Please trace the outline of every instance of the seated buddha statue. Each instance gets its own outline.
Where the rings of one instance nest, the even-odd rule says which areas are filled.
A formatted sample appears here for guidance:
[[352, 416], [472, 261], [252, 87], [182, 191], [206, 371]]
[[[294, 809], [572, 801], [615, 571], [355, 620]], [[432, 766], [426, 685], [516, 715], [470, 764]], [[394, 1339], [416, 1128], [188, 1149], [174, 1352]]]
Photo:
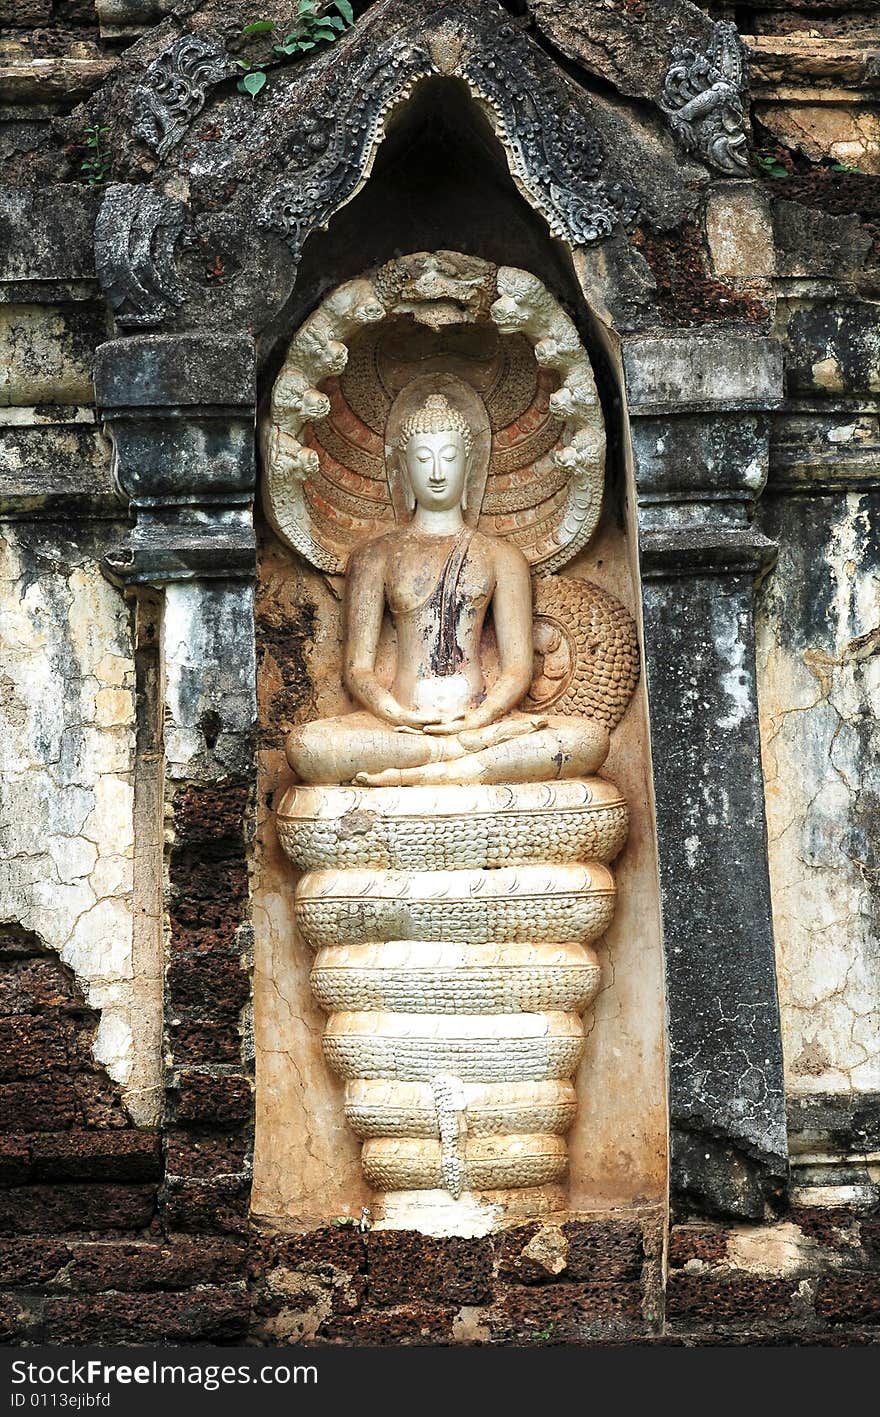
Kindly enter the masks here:
[[[294, 728], [287, 741], [287, 759], [301, 783], [381, 786], [543, 781], [592, 775], [606, 758], [610, 740], [604, 727], [594, 720], [517, 712], [533, 677], [531, 570], [524, 555], [512, 542], [477, 531], [465, 521], [467, 479], [473, 439], [468, 419], [441, 394], [433, 392], [402, 422], [396, 450], [412, 514], [410, 522], [354, 548], [347, 566], [344, 602], [344, 684], [357, 710]], [[389, 688], [376, 675], [380, 631], [387, 611], [396, 631], [396, 672]], [[481, 660], [481, 637], [486, 616], [491, 612], [498, 650], [498, 674], [488, 686]]]

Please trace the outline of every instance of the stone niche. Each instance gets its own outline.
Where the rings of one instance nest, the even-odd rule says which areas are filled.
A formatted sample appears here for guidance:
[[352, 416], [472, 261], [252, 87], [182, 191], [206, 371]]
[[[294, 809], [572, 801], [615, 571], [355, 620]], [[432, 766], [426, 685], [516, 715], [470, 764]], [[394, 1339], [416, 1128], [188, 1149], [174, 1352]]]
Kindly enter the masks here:
[[[627, 621], [635, 648], [640, 599], [619, 385], [567, 255], [513, 187], [498, 143], [467, 133], [478, 117], [449, 86], [430, 94], [418, 89], [406, 123], [392, 129], [363, 191], [307, 247], [262, 404], [262, 499], [257, 616], [260, 729], [257, 838], [253, 884], [257, 1114], [252, 1212], [258, 1220], [291, 1229], [370, 1211], [383, 1223], [383, 1202], [363, 1177], [360, 1140], [345, 1118], [345, 1084], [330, 1068], [321, 1044], [327, 1019], [309, 984], [315, 955], [297, 929], [294, 901], [297, 873], [279, 842], [277, 809], [293, 779], [283, 751], [289, 729], [357, 709], [343, 687], [342, 656], [344, 573], [349, 550], [405, 519], [399, 488], [382, 472], [389, 419], [408, 386], [463, 383], [478, 395], [490, 422], [479, 528], [515, 540], [531, 562], [535, 615], [535, 676], [523, 709], [603, 715], [601, 684], [567, 690], [578, 654], [584, 667], [596, 648], [597, 604]], [[546, 1190], [543, 1213], [661, 1204], [667, 1177], [663, 967], [645, 691], [642, 678], [611, 715], [611, 749], [598, 774], [618, 789], [629, 811], [627, 842], [611, 865], [618, 895], [611, 924], [593, 945], [601, 970], [598, 991], [585, 1013], [583, 1051], [573, 1079], [578, 1108], [567, 1132], [568, 1169], [562, 1185]], [[422, 1213], [418, 1204], [389, 1215], [387, 1223], [442, 1230], [462, 1223]], [[537, 299], [541, 314], [504, 325], [493, 302], [516, 304], [526, 293]], [[386, 615], [375, 668], [389, 681], [395, 658], [394, 633]], [[452, 157], [435, 143], [438, 114], [457, 134]], [[490, 682], [497, 655], [490, 616], [481, 645]], [[530, 1213], [514, 1203], [491, 1212], [497, 1220]], [[371, 262], [352, 268], [354, 232]]]

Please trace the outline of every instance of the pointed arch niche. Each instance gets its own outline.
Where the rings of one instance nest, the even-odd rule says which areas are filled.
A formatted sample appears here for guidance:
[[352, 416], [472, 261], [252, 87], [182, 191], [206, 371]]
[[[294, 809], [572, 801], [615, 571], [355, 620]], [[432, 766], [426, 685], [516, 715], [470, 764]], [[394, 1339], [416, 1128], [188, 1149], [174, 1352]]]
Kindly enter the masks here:
[[[573, 250], [532, 201], [524, 184], [511, 176], [517, 157], [506, 150], [463, 78], [424, 77], [390, 115], [363, 186], [303, 243], [295, 287], [283, 308], [262, 333], [262, 414], [293, 334], [331, 289], [411, 252], [449, 250], [536, 274], [572, 319], [590, 355], [602, 406], [608, 444], [603, 511], [595, 534], [560, 574], [592, 582], [613, 595], [640, 621], [641, 597], [625, 403], [614, 332], [597, 319], [577, 278]], [[311, 952], [297, 934], [292, 906], [294, 876], [277, 840], [272, 811], [290, 778], [283, 751], [284, 736], [292, 724], [345, 711], [349, 705], [341, 688], [339, 580], [315, 570], [277, 537], [257, 504], [259, 567], [257, 602], [258, 693], [261, 726], [258, 775], [258, 818], [252, 886], [255, 939], [254, 992], [257, 1109], [252, 1213], [271, 1225], [296, 1228], [345, 1215], [357, 1217], [372, 1200], [360, 1170], [360, 1144], [344, 1120], [342, 1084], [322, 1058], [321, 1039], [325, 1019], [308, 986]], [[579, 1112], [569, 1136], [568, 1208], [574, 1212], [663, 1205], [667, 1181], [666, 1055], [664, 1033], [664, 975], [646, 696], [643, 679], [616, 732], [604, 772], [622, 789], [630, 808], [629, 842], [614, 866], [619, 891], [616, 915], [598, 949], [603, 971], [601, 990], [586, 1017], [587, 1045], [576, 1080]]]

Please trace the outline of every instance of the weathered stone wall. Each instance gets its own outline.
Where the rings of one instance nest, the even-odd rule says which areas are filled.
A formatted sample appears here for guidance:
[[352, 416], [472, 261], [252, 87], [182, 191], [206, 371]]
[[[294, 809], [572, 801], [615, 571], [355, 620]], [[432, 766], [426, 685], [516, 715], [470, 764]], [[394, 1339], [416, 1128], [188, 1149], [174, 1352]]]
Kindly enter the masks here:
[[877, 1092], [880, 1081], [880, 1016], [878, 1012], [877, 869], [875, 854], [877, 729], [880, 694], [877, 498], [854, 491], [768, 500], [761, 520], [781, 546], [779, 564], [765, 585], [761, 623], [763, 749], [769, 809], [771, 873], [789, 1085], [793, 1098], [816, 1093]]
[[[0, 1111], [6, 1134], [0, 1174], [0, 1309], [8, 1341], [334, 1343], [875, 1342], [880, 1328], [880, 1257], [876, 1218], [880, 1116], [877, 905], [878, 548], [880, 152], [876, 113], [878, 0], [765, 0], [761, 3], [527, 0], [462, 7], [499, 33], [507, 19], [526, 31], [548, 76], [606, 148], [604, 175], [639, 188], [639, 215], [570, 255], [508, 178], [500, 142], [434, 78], [376, 155], [370, 182], [295, 259], [278, 236], [249, 226], [265, 186], [320, 149], [321, 123], [294, 152], [283, 143], [308, 117], [313, 90], [288, 69], [269, 102], [238, 96], [229, 78], [208, 82], [167, 155], [131, 134], [137, 91], [149, 66], [181, 31], [210, 36], [255, 18], [243, 0], [217, 0], [174, 19], [154, 0], [15, 0], [0, 15], [0, 547], [2, 862], [0, 869]], [[616, 409], [626, 369], [632, 427], [616, 426], [615, 466], [628, 467], [626, 536], [653, 566], [646, 631], [668, 626], [698, 666], [663, 666], [664, 640], [652, 640], [654, 776], [668, 823], [688, 774], [712, 771], [704, 822], [683, 844], [682, 882], [664, 900], [677, 1147], [674, 1225], [655, 1207], [581, 1215], [469, 1242], [323, 1226], [307, 1234], [267, 1234], [251, 1220], [255, 1037], [249, 990], [255, 924], [250, 881], [266, 800], [257, 801], [251, 732], [256, 685], [252, 609], [250, 333], [257, 334], [261, 388], [267, 388], [285, 338], [326, 288], [386, 257], [394, 230], [405, 247], [449, 245], [466, 225], [476, 253], [553, 271], [559, 289], [574, 272], [609, 349], [604, 398]], [[660, 100], [674, 42], [702, 51], [735, 19], [750, 57], [750, 157], [736, 172], [707, 163], [700, 130], [676, 135]], [[759, 1012], [735, 972], [766, 873], [759, 819], [736, 833], [744, 890], [734, 933], [712, 936], [713, 880], [698, 865], [711, 854], [736, 901], [726, 776], [743, 752], [759, 818], [762, 766], [771, 905], [760, 916]], [[285, 721], [312, 709], [305, 671], [315, 623], [290, 623], [282, 581], [259, 603], [265, 709]], [[91, 381], [97, 346], [143, 328], [200, 332], [184, 350], [143, 343], [165, 372], [147, 389], [135, 356], [118, 377], [119, 345], [99, 375], [127, 495], [117, 489]], [[772, 1070], [782, 1044], [792, 1175], [785, 1183], [776, 1133], [760, 1154], [761, 1099], [742, 1125], [724, 1114], [749, 1063]], [[740, 721], [714, 757], [708, 706], [726, 673], [761, 728], [761, 762]], [[747, 642], [755, 571], [757, 677], [726, 634], [703, 633], [732, 585]], [[359, 0], [354, 49], [369, 24], [391, 50], [417, 7]], [[721, 579], [700, 536], [713, 506], [740, 548]], [[103, 244], [103, 291], [95, 267], [95, 216], [115, 191], [117, 227]], [[361, 1203], [354, 1144], [339, 1168], [339, 1210]], [[688, 744], [677, 742], [675, 693], [689, 691]], [[262, 788], [271, 788], [280, 744], [264, 740]], [[689, 881], [701, 906], [702, 934], [688, 934]], [[773, 1030], [771, 923], [782, 1032]], [[664, 1077], [652, 1077], [651, 1117], [661, 1113]], [[702, 620], [687, 599], [698, 581], [709, 608]], [[640, 1140], [643, 1155], [658, 1141], [653, 1120]], [[690, 525], [690, 577], [678, 578]], [[138, 527], [124, 526], [133, 487]], [[672, 857], [660, 839], [661, 885]], [[106, 124], [97, 156], [87, 135]]]
[[1, 618], [3, 639], [2, 766], [4, 789], [2, 912], [6, 918], [33, 932], [71, 966], [100, 1017], [94, 1055], [123, 1087], [137, 1121], [156, 1121], [161, 1064], [155, 1011], [161, 996], [161, 963], [139, 949], [133, 926], [134, 853], [135, 677], [129, 608], [101, 574], [92, 537], [71, 538], [69, 529], [58, 524], [10, 524], [4, 537]]

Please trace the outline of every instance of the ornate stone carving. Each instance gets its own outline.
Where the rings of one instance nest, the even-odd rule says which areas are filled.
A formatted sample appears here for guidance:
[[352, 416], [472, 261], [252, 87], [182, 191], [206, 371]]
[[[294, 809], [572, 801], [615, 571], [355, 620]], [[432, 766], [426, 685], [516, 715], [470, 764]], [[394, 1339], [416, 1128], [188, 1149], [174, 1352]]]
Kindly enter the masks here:
[[[608, 783], [597, 778], [589, 791], [571, 782], [520, 786], [515, 794], [508, 786], [470, 787], [451, 794], [433, 787], [414, 787], [410, 790], [301, 786], [293, 787], [278, 814], [278, 831], [286, 852], [308, 869], [323, 869], [331, 852], [338, 867], [445, 870], [472, 867], [491, 869], [507, 864], [541, 864], [551, 852], [559, 861], [610, 861], [626, 840], [627, 812], [619, 793]], [[554, 830], [564, 834], [563, 842], [550, 842]]]
[[[421, 5], [417, 17], [375, 6], [339, 42], [310, 60], [302, 76], [280, 79], [268, 110], [250, 104], [245, 121], [231, 94], [218, 105], [218, 129], [225, 134], [221, 155], [236, 226], [256, 248], [274, 244], [266, 232], [280, 233], [297, 263], [305, 240], [356, 194], [367, 178], [389, 114], [406, 100], [422, 80], [441, 75], [464, 83], [503, 145], [513, 178], [529, 202], [543, 214], [554, 234], [576, 247], [602, 239], [637, 216], [638, 198], [630, 186], [614, 179], [596, 130], [594, 105], [518, 26], [504, 24], [504, 11], [470, 0]], [[180, 192], [190, 185], [198, 216], [189, 218], [194, 249], [202, 239], [217, 196], [204, 201], [200, 188], [214, 183], [220, 150], [174, 151], [209, 97], [211, 87], [236, 72], [234, 57], [225, 54], [219, 38], [202, 33], [179, 37], [142, 74], [133, 92], [132, 128], [166, 166], [179, 168]], [[106, 284], [139, 283], [134, 254], [127, 272], [123, 255], [116, 249]], [[214, 278], [208, 283], [193, 282], [189, 297], [195, 302], [216, 304]], [[275, 251], [286, 278], [292, 274], [287, 254]], [[242, 121], [248, 123], [247, 140], [237, 143]], [[233, 295], [232, 282], [225, 282], [222, 296]], [[158, 178], [156, 202], [163, 201]], [[143, 324], [160, 324], [161, 315]]]
[[429, 368], [473, 387], [485, 407], [491, 431], [487, 465], [471, 490], [468, 519], [485, 532], [507, 536], [519, 546], [533, 566], [546, 573], [569, 561], [591, 537], [600, 515], [604, 477], [604, 426], [591, 365], [574, 325], [540, 281], [529, 273], [448, 251], [409, 255], [333, 292], [295, 336], [273, 392], [269, 418], [262, 431], [268, 514], [282, 538], [324, 571], [341, 573], [352, 546], [403, 519], [399, 497], [386, 477], [386, 424], [401, 388]]
[[[383, 1223], [477, 1234], [505, 1214], [538, 1214], [558, 1206], [568, 1158], [563, 1138], [577, 1106], [571, 1080], [584, 1050], [581, 1015], [599, 987], [600, 967], [591, 946], [612, 920], [616, 888], [607, 864], [621, 850], [627, 831], [627, 806], [614, 785], [593, 776], [609, 750], [607, 725], [619, 721], [637, 675], [634, 627], [626, 612], [602, 591], [584, 588], [593, 619], [583, 632], [610, 629], [603, 653], [585, 647], [570, 624], [568, 664], [545, 704], [584, 703], [591, 717], [517, 711], [525, 693], [540, 697], [553, 644], [542, 645], [543, 671], [533, 682], [532, 595], [528, 561], [512, 542], [481, 532], [472, 515], [488, 456], [489, 419], [472, 387], [440, 372], [412, 379], [391, 404], [386, 435], [388, 473], [412, 519], [357, 547], [348, 561], [345, 595], [344, 680], [356, 711], [293, 729], [286, 754], [301, 784], [289, 789], [277, 810], [279, 840], [291, 860], [306, 871], [296, 889], [297, 927], [317, 954], [311, 978], [316, 996], [330, 1014], [324, 1038], [326, 1060], [346, 1082], [346, 1116], [363, 1142], [363, 1175], [380, 1192]], [[569, 321], [526, 281], [503, 284], [530, 294], [516, 308], [533, 337], [543, 337], [546, 357], [585, 374]], [[347, 290], [341, 323], [321, 316], [321, 338], [294, 341], [313, 375], [354, 309], [373, 309], [367, 293]], [[558, 589], [539, 600], [543, 626], [564, 625], [578, 593]], [[393, 678], [378, 665], [382, 620], [388, 611], [397, 637]], [[498, 650], [494, 671], [488, 661], [483, 633], [490, 608]], [[388, 272], [381, 289], [394, 297]]]
[[738, 176], [749, 169], [745, 112], [746, 58], [735, 24], [719, 20], [714, 26], [714, 37], [707, 52], [703, 53], [686, 44], [673, 48], [673, 59], [666, 76], [660, 102], [673, 130], [686, 147], [723, 172]]
[[174, 266], [174, 248], [184, 225], [186, 209], [184, 204], [149, 187], [118, 184], [108, 189], [96, 220], [95, 231], [96, 267], [101, 285], [121, 327], [148, 328], [159, 325], [171, 306], [180, 305], [185, 293]]
[[589, 582], [553, 576], [536, 581], [533, 638], [535, 650], [535, 673], [523, 706], [528, 710], [592, 717], [612, 730], [622, 718], [634, 692], [639, 673], [639, 656], [636, 626], [628, 611], [607, 592]]
[[325, 224], [332, 213], [355, 193], [366, 175], [389, 113], [410, 95], [420, 79], [436, 73], [464, 80], [504, 144], [514, 178], [545, 216], [553, 233], [579, 247], [607, 237], [618, 224], [635, 220], [638, 199], [626, 183], [599, 178], [605, 156], [593, 130], [588, 105], [515, 25], [481, 27], [478, 16], [444, 3], [425, 21], [397, 38], [393, 56], [354, 49], [345, 81], [325, 86], [321, 99], [303, 115], [283, 157], [293, 173], [267, 195], [260, 208], [260, 222], [282, 233], [297, 258], [308, 232]]
[[[557, 1207], [567, 1163], [564, 1135], [575, 1117], [576, 1099], [571, 1080], [584, 1050], [581, 1016], [600, 986], [600, 967], [592, 945], [609, 925], [615, 906], [614, 879], [604, 863], [618, 852], [626, 836], [626, 805], [609, 782], [589, 780], [507, 787], [373, 789], [291, 788], [278, 810], [284, 848], [300, 865], [308, 858], [324, 861], [324, 869], [306, 871], [295, 893], [298, 927], [315, 954], [311, 984], [329, 1016], [324, 1044], [327, 1061], [346, 1081], [346, 1118], [362, 1139], [364, 1175], [384, 1195], [384, 1218], [393, 1222], [407, 1215], [422, 1226], [484, 1228], [503, 1212], [526, 1214]], [[365, 831], [350, 830], [361, 819]]]
[[496, 130], [507, 148], [513, 173], [543, 212], [554, 234], [579, 247], [608, 237], [616, 225], [634, 221], [638, 207], [636, 195], [626, 183], [598, 179], [604, 160], [601, 144], [589, 124], [588, 114], [575, 111], [555, 68], [537, 69], [534, 52], [520, 31], [511, 25], [493, 32], [491, 44], [483, 43], [461, 62], [460, 71], [474, 93], [488, 108]]
[[335, 210], [353, 195], [365, 177], [374, 151], [384, 135], [384, 119], [391, 108], [409, 96], [418, 79], [432, 72], [428, 54], [408, 46], [390, 58], [367, 51], [353, 66], [345, 81], [324, 86], [321, 99], [303, 114], [284, 151], [285, 166], [292, 175], [267, 194], [259, 209], [259, 223], [281, 233], [296, 258], [309, 231], [324, 226]]
[[149, 66], [142, 81], [134, 91], [132, 107], [134, 132], [162, 159], [184, 134], [190, 122], [203, 108], [208, 88], [238, 71], [234, 59], [219, 44], [195, 35], [187, 35], [177, 40]]

